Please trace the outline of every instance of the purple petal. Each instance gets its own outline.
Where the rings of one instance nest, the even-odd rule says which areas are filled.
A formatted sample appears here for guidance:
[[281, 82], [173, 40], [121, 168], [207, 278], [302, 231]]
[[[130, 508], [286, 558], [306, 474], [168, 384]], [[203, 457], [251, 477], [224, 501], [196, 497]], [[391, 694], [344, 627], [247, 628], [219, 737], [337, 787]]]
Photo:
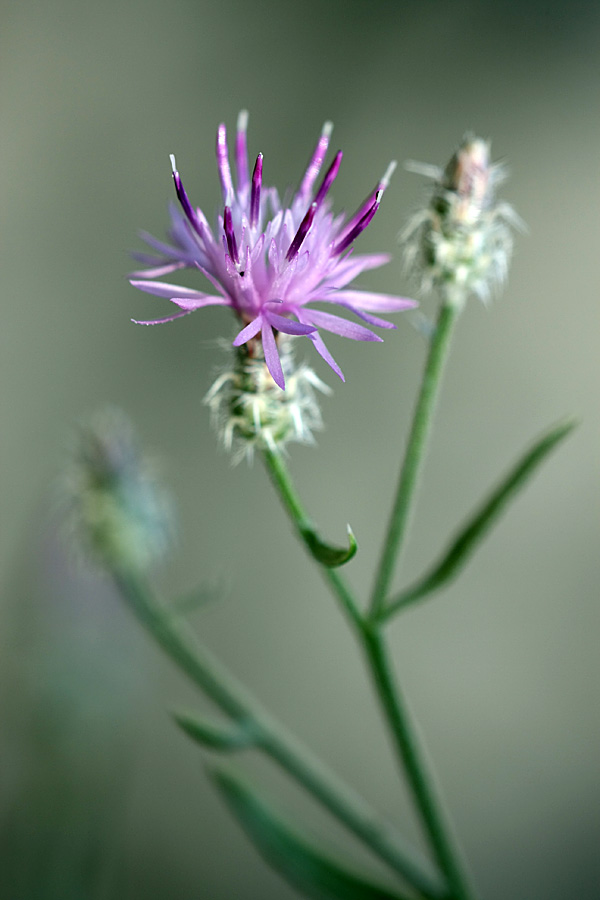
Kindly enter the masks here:
[[263, 319], [260, 315], [251, 322], [240, 331], [233, 341], [233, 346], [240, 346], [253, 338], [261, 329], [263, 325]]
[[370, 209], [374, 203], [379, 185], [378, 185], [366, 198], [353, 215], [349, 218], [341, 232], [340, 237], [348, 233], [362, 218]]
[[309, 310], [304, 310], [303, 316], [304, 320], [328, 331], [354, 340], [373, 341], [383, 341], [380, 337], [362, 326], [332, 314], [311, 309]]
[[382, 266], [388, 263], [391, 258], [389, 254], [363, 254], [361, 255], [349, 255], [339, 262], [332, 274], [326, 281], [331, 284], [341, 288], [348, 284], [364, 271]]
[[310, 334], [316, 331], [316, 327], [297, 322], [271, 312], [265, 309], [264, 318], [277, 330], [290, 335], [305, 335]]
[[175, 156], [171, 154], [170, 158], [172, 167], [172, 172], [177, 195], [184, 212], [190, 224], [199, 236], [203, 239], [204, 233], [203, 226], [192, 206], [187, 195], [176, 167]]
[[224, 226], [223, 224], [229, 255], [235, 264], [239, 263], [238, 249], [233, 226], [231, 207], [225, 205], [224, 212]]
[[338, 304], [353, 313], [364, 321], [374, 326], [386, 329], [395, 329], [398, 327], [395, 324], [383, 319], [365, 312], [349, 303], [342, 303]]
[[176, 248], [170, 245], [165, 242], [153, 237], [150, 233], [140, 230], [139, 235], [142, 240], [154, 249], [168, 257], [177, 256], [179, 252]]
[[233, 199], [234, 193], [228, 157], [228, 152], [226, 126], [222, 123], [218, 129], [217, 136], [216, 151], [219, 174], [221, 182], [224, 204], [229, 203]]
[[195, 261], [194, 266], [203, 274], [218, 291], [222, 292], [223, 290], [222, 286], [216, 278], [206, 269], [199, 263]]
[[241, 192], [247, 188], [249, 180], [248, 175], [247, 145], [246, 140], [246, 135], [248, 119], [248, 111], [242, 110], [238, 116], [237, 126], [236, 145], [235, 149], [237, 176], [238, 191]]
[[417, 301], [408, 298], [404, 298], [393, 295], [355, 290], [345, 290], [341, 291], [337, 291], [332, 298], [324, 297], [321, 299], [331, 302], [341, 301], [343, 303], [349, 303], [356, 307], [366, 310], [378, 312], [396, 312], [416, 307], [418, 305]]
[[189, 311], [179, 312], [167, 317], [151, 320], [139, 320], [131, 319], [132, 323], [143, 325], [152, 325], [166, 323], [182, 317], [187, 315], [193, 310], [187, 310]]
[[223, 298], [216, 298], [209, 295], [204, 295], [204, 297], [198, 297], [194, 299], [174, 297], [169, 298], [171, 302], [190, 312], [200, 308], [213, 305], [229, 306], [230, 302]]
[[268, 369], [276, 384], [283, 390], [285, 390], [285, 381], [274, 335], [271, 327], [267, 321], [264, 320], [262, 330], [262, 341], [265, 360]]
[[323, 127], [322, 131], [302, 181], [298, 194], [301, 196], [306, 196], [310, 195], [313, 185], [318, 175], [326, 155], [333, 126], [331, 122], [326, 122]]
[[392, 175], [396, 168], [397, 163], [393, 160], [388, 167], [384, 175], [380, 180], [375, 188], [367, 197], [348, 221], [344, 227], [340, 236], [350, 231], [370, 209], [376, 198], [378, 192], [382, 193], [388, 187]]
[[344, 382], [346, 381], [342, 371], [327, 348], [321, 336], [317, 332], [309, 336], [312, 341], [317, 351], [320, 355], [340, 378]]
[[157, 278], [186, 267], [185, 262], [177, 262], [142, 270], [133, 271], [129, 274], [137, 278]]
[[209, 297], [216, 302], [222, 303], [225, 299], [221, 296], [212, 296], [199, 291], [177, 285], [155, 281], [139, 281], [134, 279], [130, 279], [130, 283], [135, 287], [141, 290], [164, 298], [171, 299], [175, 297], [190, 299], [204, 299]]

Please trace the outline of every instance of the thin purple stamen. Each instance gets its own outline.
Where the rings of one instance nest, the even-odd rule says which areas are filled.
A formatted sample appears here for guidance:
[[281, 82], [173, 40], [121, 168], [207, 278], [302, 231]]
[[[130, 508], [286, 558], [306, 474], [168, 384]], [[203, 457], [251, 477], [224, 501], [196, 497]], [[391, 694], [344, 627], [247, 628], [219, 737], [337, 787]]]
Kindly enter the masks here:
[[310, 161], [298, 192], [302, 196], [306, 196], [310, 195], [313, 186], [326, 156], [330, 138], [333, 128], [332, 122], [328, 121], [324, 123], [321, 135], [318, 141]]
[[178, 199], [188, 220], [198, 235], [204, 239], [204, 230], [201, 223], [191, 205], [188, 197], [182, 184], [181, 179], [176, 167], [175, 155], [171, 154], [170, 157], [174, 182]]
[[371, 206], [351, 230], [344, 236], [332, 250], [332, 255], [338, 255], [344, 252], [350, 245], [366, 228], [370, 223], [379, 207], [383, 191], [377, 190], [374, 201]]
[[315, 202], [317, 206], [321, 204], [337, 175], [339, 170], [343, 154], [339, 150], [323, 179], [315, 198]]
[[257, 157], [253, 172], [252, 181], [250, 207], [250, 227], [255, 228], [258, 224], [260, 208], [260, 199], [262, 179], [263, 153], [259, 153]]
[[237, 266], [239, 260], [237, 244], [233, 227], [231, 208], [225, 205], [224, 212], [224, 230], [230, 257]]
[[239, 114], [237, 122], [236, 149], [235, 149], [238, 191], [241, 192], [247, 189], [249, 181], [246, 134], [248, 121], [248, 111], [242, 110]]
[[313, 222], [317, 209], [317, 203], [315, 200], [311, 205], [303, 219], [291, 244], [286, 255], [286, 260], [291, 261], [297, 254]]
[[362, 218], [371, 208], [376, 198], [377, 192], [383, 192], [389, 185], [391, 177], [397, 166], [396, 161], [391, 161], [384, 174], [373, 191], [372, 190], [362, 204], [350, 218], [344, 227], [341, 233], [348, 233]]
[[227, 204], [233, 199], [234, 193], [228, 157], [228, 150], [226, 128], [224, 124], [221, 124], [218, 129], [217, 136], [216, 151], [219, 174], [222, 188], [224, 203]]

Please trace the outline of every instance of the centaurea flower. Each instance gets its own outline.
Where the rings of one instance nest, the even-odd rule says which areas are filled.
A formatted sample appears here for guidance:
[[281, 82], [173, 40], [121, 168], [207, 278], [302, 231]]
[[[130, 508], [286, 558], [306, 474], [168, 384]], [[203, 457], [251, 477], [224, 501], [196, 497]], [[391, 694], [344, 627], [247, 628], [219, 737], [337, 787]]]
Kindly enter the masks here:
[[[233, 310], [242, 326], [232, 343], [235, 348], [244, 346], [247, 357], [262, 359], [275, 383], [284, 390], [285, 377], [280, 355], [282, 336], [308, 336], [318, 353], [344, 381], [343, 373], [325, 345], [321, 332], [327, 331], [356, 340], [381, 341], [380, 337], [364, 325], [312, 307], [317, 300], [350, 312], [369, 325], [392, 329], [395, 325], [373, 314], [397, 312], [415, 306], [414, 301], [392, 295], [347, 288], [361, 272], [381, 266], [390, 260], [387, 254], [353, 255], [353, 243], [374, 218], [395, 163], [352, 216], [333, 215], [327, 194], [339, 170], [342, 154], [338, 151], [315, 192], [314, 187], [326, 157], [332, 126], [325, 124], [306, 171], [289, 205], [283, 206], [275, 189], [262, 185], [263, 156], [259, 153], [250, 176], [246, 144], [247, 112], [239, 114], [235, 146], [235, 186], [230, 166], [225, 125], [219, 125], [217, 137], [217, 162], [222, 191], [223, 207], [213, 232], [201, 209], [193, 207], [183, 186], [173, 155], [171, 159], [177, 197], [181, 208], [171, 207], [170, 244], [144, 234], [144, 239], [159, 255], [135, 254], [150, 268], [134, 273], [133, 286], [169, 300], [179, 308], [173, 315], [162, 318], [135, 322], [139, 324], [156, 324], [173, 320], [205, 306], [228, 306]], [[214, 287], [213, 293], [154, 280], [183, 268], [196, 268]]]

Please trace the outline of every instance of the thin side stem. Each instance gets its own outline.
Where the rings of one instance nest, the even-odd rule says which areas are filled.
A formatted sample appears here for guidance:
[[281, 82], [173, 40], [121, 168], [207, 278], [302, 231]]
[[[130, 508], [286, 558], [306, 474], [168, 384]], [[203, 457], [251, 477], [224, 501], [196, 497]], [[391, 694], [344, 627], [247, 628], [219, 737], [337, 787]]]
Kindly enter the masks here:
[[381, 614], [406, 532], [413, 498], [423, 460], [444, 365], [447, 356], [453, 326], [460, 308], [457, 304], [445, 303], [441, 307], [435, 331], [432, 337], [419, 396], [413, 418], [397, 490], [377, 571], [370, 603], [370, 615], [374, 620]]
[[[307, 549], [311, 552], [305, 537], [304, 529], [311, 526], [311, 522], [306, 512], [281, 454], [266, 449], [263, 454], [268, 473], [292, 522], [299, 537], [306, 544]], [[355, 626], [361, 628], [363, 619], [356, 600], [352, 591], [341, 574], [337, 570], [320, 565], [320, 570]]]
[[424, 830], [428, 837], [435, 857], [446, 878], [453, 900], [474, 900], [461, 857], [431, 771], [426, 762], [426, 756], [407, 706], [393, 673], [380, 627], [366, 623], [363, 629], [364, 646], [377, 693], [386, 717], [393, 742], [412, 793]]
[[199, 643], [193, 632], [180, 617], [171, 613], [153, 594], [148, 586], [133, 572], [113, 573], [116, 585], [127, 604], [163, 650], [182, 671], [224, 712], [235, 720], [245, 722], [255, 736], [257, 746], [303, 787], [353, 834], [405, 879], [426, 900], [450, 900], [441, 885], [414, 852], [406, 847], [387, 825], [383, 824], [369, 805], [293, 736], [286, 728], [267, 712], [237, 679]]

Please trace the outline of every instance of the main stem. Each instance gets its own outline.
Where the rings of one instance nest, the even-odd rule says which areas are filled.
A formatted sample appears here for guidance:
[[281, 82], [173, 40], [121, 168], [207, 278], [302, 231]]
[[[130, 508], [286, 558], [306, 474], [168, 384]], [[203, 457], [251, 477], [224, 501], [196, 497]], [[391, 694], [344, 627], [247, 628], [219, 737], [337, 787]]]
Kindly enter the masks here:
[[442, 372], [449, 348], [452, 328], [459, 311], [459, 304], [445, 303], [441, 307], [435, 330], [431, 340], [421, 388], [414, 414], [397, 490], [377, 571], [370, 603], [370, 616], [375, 620], [384, 608], [390, 584], [408, 525], [412, 499], [416, 488], [435, 407]]
[[394, 675], [379, 624], [365, 623], [363, 630], [363, 641], [377, 693], [385, 714], [398, 757], [408, 782], [425, 831], [428, 837], [435, 857], [446, 878], [452, 900], [474, 900], [463, 864], [429, 766], [410, 713]]

